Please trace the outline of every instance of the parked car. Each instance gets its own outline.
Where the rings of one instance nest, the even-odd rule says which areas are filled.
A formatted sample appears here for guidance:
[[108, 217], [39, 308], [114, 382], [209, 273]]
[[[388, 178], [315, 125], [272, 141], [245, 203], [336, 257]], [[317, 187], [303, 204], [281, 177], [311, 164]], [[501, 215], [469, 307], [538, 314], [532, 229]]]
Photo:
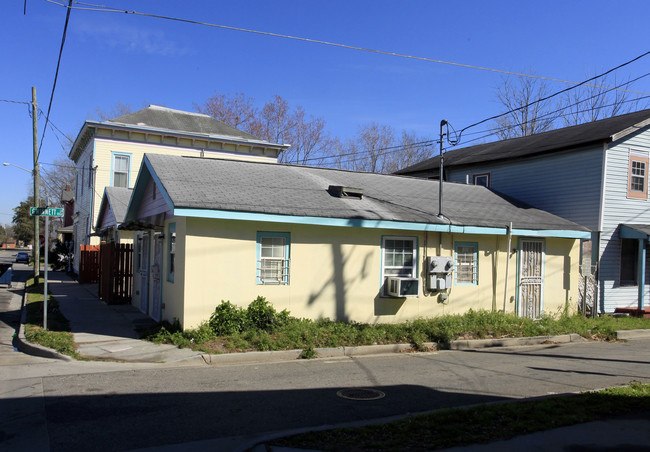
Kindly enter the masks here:
[[16, 256], [16, 260], [15, 261], [16, 263], [23, 262], [29, 264], [30, 260], [29, 254], [26, 252], [18, 252]]

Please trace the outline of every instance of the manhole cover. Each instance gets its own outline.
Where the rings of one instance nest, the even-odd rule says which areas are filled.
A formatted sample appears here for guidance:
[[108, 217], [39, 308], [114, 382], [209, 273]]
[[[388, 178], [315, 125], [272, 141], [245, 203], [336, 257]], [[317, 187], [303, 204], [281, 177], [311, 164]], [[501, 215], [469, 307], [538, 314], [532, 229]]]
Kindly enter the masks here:
[[385, 397], [385, 393], [381, 391], [375, 389], [353, 388], [348, 389], [344, 389], [337, 391], [337, 396], [347, 399], [352, 400], [360, 400], [364, 401], [369, 400], [377, 400]]

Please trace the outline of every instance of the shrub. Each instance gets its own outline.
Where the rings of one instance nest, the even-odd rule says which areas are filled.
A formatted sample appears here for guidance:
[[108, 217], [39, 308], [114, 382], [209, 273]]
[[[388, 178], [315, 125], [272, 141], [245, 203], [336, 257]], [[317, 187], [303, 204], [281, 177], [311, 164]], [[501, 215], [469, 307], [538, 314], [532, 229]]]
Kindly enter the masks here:
[[286, 324], [289, 319], [289, 313], [285, 310], [279, 313], [275, 309], [266, 299], [265, 297], [258, 296], [254, 301], [250, 303], [246, 311], [247, 320], [250, 325], [254, 328], [270, 332], [274, 331], [276, 328]]
[[246, 327], [246, 311], [234, 305], [229, 301], [222, 301], [221, 304], [216, 307], [208, 323], [213, 332], [219, 336], [231, 335], [243, 331]]

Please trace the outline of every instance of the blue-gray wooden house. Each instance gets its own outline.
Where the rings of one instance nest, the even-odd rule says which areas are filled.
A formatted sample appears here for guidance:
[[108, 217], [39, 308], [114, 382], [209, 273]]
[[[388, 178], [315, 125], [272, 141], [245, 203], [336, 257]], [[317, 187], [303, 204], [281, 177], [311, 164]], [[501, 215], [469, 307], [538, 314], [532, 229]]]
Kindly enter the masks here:
[[[647, 286], [650, 280], [647, 248], [650, 235], [650, 200], [648, 196], [648, 177], [650, 150], [650, 109], [579, 125], [568, 127], [534, 135], [451, 150], [444, 154], [444, 180], [486, 185], [496, 191], [503, 193], [587, 227], [592, 231], [592, 263], [597, 264], [598, 306], [600, 312], [612, 312], [617, 308], [643, 308], [650, 305], [650, 292]], [[439, 179], [439, 155], [401, 170], [397, 174]]]

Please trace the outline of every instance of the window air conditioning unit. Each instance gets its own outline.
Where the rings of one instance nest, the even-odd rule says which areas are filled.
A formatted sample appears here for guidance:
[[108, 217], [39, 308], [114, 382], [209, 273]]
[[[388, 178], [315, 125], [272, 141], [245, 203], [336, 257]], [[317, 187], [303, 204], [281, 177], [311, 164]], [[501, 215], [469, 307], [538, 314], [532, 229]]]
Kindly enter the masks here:
[[397, 297], [401, 298], [408, 297], [416, 297], [419, 292], [419, 278], [392, 277], [388, 277], [386, 281], [387, 289], [387, 294], [392, 297]]

